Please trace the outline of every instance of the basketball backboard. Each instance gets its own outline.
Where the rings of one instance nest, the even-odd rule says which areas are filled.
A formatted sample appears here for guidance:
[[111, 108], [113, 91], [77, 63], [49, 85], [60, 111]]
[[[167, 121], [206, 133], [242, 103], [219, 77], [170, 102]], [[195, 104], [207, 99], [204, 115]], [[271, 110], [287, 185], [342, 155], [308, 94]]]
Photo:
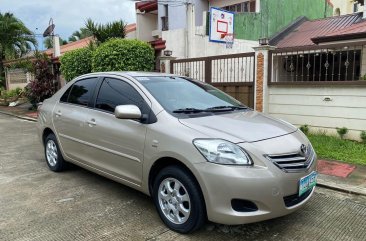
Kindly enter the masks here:
[[211, 7], [210, 12], [210, 22], [209, 41], [213, 42], [226, 43], [225, 38], [227, 34], [233, 35], [234, 33], [234, 13], [222, 9]]

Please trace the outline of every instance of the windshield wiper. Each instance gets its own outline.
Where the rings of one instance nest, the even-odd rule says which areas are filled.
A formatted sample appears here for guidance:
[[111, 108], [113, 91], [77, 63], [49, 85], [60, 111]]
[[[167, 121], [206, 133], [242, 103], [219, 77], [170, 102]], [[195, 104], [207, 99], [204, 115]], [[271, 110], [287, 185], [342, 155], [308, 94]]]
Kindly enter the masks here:
[[229, 111], [233, 110], [248, 109], [248, 107], [242, 106], [217, 106], [209, 108], [208, 108], [204, 111]]
[[183, 108], [175, 110], [174, 109], [173, 113], [198, 113], [206, 111], [204, 110], [194, 108]]

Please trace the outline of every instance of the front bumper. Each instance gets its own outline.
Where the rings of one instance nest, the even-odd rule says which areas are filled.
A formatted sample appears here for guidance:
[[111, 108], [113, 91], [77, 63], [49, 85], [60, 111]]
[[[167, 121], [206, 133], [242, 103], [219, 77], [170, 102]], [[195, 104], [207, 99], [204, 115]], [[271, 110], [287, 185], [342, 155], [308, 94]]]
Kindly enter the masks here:
[[[297, 210], [309, 200], [313, 193], [314, 189], [308, 193], [307, 197], [294, 205], [287, 207], [284, 200], [285, 197], [294, 196], [298, 193], [299, 180], [310, 173], [315, 170], [315, 160], [312, 167], [301, 173], [284, 173], [279, 176], [270, 171], [269, 169], [261, 167], [236, 167], [224, 166], [207, 163], [196, 164], [196, 168], [201, 175], [201, 179], [204, 183], [203, 191], [205, 195], [207, 214], [210, 221], [223, 224], [234, 225], [257, 222], [286, 215]], [[244, 212], [238, 212], [233, 209], [231, 201], [234, 199], [247, 200], [254, 203], [258, 207], [258, 211]]]

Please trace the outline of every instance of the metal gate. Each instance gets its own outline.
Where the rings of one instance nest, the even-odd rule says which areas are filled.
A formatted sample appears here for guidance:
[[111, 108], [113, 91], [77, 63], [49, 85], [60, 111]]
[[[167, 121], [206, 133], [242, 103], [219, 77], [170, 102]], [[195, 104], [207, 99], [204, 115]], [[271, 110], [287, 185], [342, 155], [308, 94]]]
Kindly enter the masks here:
[[170, 72], [174, 74], [185, 76], [208, 83], [220, 89], [253, 109], [254, 105], [254, 89], [255, 67], [255, 52], [227, 55], [214, 56], [198, 58], [180, 59], [171, 61], [171, 67]]

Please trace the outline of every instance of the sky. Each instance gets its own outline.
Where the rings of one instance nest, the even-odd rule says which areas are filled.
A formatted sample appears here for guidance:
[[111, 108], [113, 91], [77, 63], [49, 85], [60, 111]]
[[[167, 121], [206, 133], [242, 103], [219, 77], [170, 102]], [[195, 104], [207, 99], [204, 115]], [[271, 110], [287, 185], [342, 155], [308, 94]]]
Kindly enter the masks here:
[[[51, 16], [56, 26], [54, 33], [60, 35], [61, 38], [66, 39], [75, 31], [84, 26], [86, 19], [90, 18], [99, 23], [104, 23], [122, 19], [127, 23], [135, 23], [135, 15], [134, 2], [130, 0], [0, 0], [0, 12], [11, 12], [18, 18], [23, 21], [26, 26], [32, 31], [38, 34], [42, 34], [47, 27]], [[44, 39], [41, 37], [37, 37], [39, 44], [39, 49], [43, 49], [42, 43]]]

